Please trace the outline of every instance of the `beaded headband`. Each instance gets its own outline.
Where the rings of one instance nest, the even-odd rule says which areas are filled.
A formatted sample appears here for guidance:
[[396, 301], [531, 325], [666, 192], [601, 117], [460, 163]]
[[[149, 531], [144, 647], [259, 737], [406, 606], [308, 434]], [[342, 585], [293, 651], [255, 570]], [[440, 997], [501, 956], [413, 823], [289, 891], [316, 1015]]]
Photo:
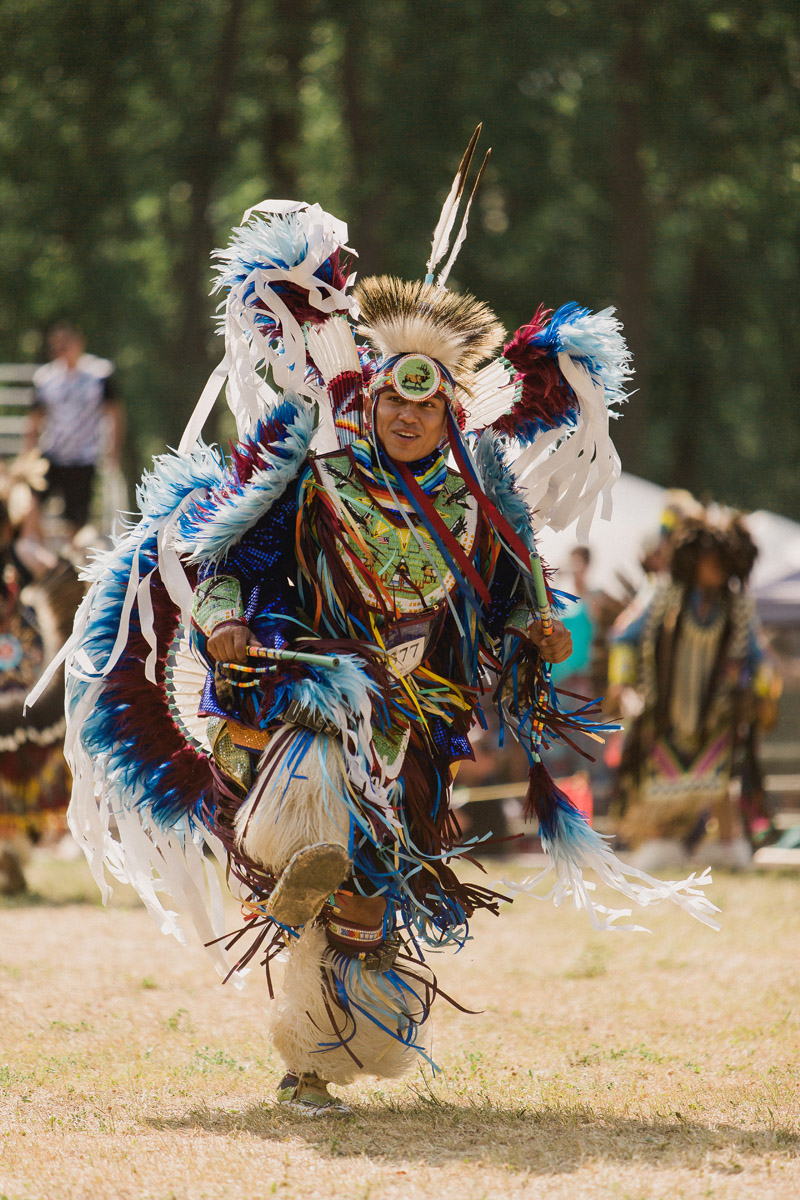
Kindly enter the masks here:
[[426, 355], [418, 354], [404, 354], [389, 358], [380, 365], [369, 383], [369, 395], [374, 398], [383, 390], [392, 387], [401, 398], [419, 402], [441, 394], [449, 404], [453, 402], [455, 390], [452, 378], [441, 363]]

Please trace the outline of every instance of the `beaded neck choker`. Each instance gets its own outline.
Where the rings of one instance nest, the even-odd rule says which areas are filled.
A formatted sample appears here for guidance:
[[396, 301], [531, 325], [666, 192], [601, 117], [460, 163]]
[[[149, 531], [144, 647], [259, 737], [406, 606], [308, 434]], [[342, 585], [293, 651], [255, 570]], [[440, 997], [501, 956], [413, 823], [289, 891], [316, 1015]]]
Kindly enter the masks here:
[[[376, 464], [376, 451], [369, 441], [357, 440], [352, 443], [350, 448], [359, 470], [370, 479], [370, 490], [375, 492], [378, 497], [385, 493], [388, 500], [389, 494], [383, 479], [384, 472], [388, 475], [392, 486], [400, 485], [396, 464], [384, 452], [380, 451], [380, 462]], [[402, 464], [413, 476], [422, 491], [429, 496], [437, 494], [445, 483], [447, 472], [446, 463], [439, 448], [418, 461]]]

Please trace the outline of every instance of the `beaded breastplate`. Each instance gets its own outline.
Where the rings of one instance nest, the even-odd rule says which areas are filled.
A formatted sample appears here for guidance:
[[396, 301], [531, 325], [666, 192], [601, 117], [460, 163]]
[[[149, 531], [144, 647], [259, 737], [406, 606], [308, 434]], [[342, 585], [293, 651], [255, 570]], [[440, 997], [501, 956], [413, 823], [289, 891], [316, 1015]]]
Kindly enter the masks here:
[[[353, 563], [352, 552], [380, 584], [382, 591], [399, 616], [428, 612], [440, 606], [456, 582], [428, 529], [411, 514], [412, 531], [399, 513], [382, 506], [370, 490], [369, 482], [345, 454], [332, 454], [316, 460], [314, 465], [318, 480], [341, 517], [341, 535], [352, 554], [342, 553], [341, 557], [365, 601], [374, 607], [374, 595]], [[436, 512], [467, 555], [471, 556], [475, 545], [478, 521], [477, 505], [458, 474], [448, 471], [432, 503]]]

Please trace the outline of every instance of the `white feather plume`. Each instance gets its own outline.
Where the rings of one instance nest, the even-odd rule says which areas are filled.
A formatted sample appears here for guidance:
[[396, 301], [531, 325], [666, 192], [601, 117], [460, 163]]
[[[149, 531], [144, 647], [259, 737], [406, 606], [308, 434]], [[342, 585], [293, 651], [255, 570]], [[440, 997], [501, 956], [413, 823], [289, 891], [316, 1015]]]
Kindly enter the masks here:
[[450, 237], [457, 213], [466, 178], [474, 151], [482, 127], [480, 123], [472, 136], [462, 159], [450, 190], [444, 204], [433, 235], [431, 251], [426, 267], [430, 281], [436, 267], [448, 250]]

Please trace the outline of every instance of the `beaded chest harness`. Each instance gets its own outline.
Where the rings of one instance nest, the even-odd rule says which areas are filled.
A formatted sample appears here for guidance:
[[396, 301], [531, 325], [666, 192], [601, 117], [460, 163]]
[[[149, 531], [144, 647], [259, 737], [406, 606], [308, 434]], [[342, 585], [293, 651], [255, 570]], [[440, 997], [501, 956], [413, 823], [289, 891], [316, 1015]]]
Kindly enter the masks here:
[[[416, 538], [406, 524], [378, 505], [364, 478], [353, 470], [347, 457], [337, 455], [315, 460], [319, 481], [341, 515], [341, 534], [351, 551], [355, 551], [379, 583], [390, 605], [402, 616], [430, 611], [440, 605], [455, 585], [454, 578], [429, 532], [421, 523], [414, 521]], [[477, 504], [457, 474], [448, 471], [433, 502], [438, 514], [468, 556], [475, 546], [478, 520]], [[347, 554], [343, 553], [342, 559], [365, 601], [374, 603], [374, 597]]]

